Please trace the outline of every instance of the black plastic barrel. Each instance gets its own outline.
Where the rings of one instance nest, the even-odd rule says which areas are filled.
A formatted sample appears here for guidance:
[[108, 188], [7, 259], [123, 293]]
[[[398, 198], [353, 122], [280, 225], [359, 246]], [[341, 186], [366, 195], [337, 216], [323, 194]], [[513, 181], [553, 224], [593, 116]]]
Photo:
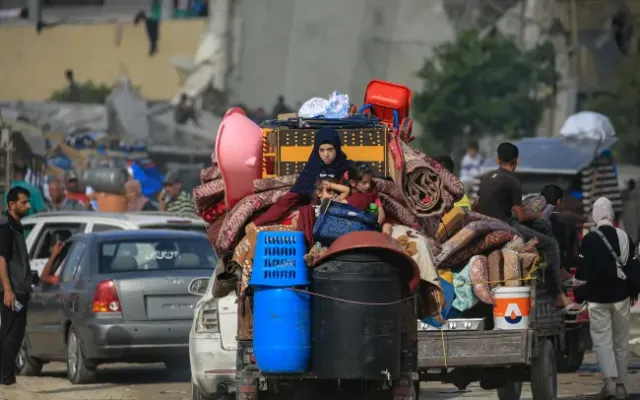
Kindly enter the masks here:
[[[312, 291], [321, 296], [312, 296], [312, 372], [320, 379], [383, 379], [388, 372], [393, 377], [400, 373], [401, 348], [401, 307], [399, 303], [391, 305], [366, 305], [357, 303], [385, 303], [398, 302], [402, 299], [401, 285], [396, 268], [376, 255], [353, 252], [340, 255], [316, 267], [312, 275]], [[334, 299], [343, 299], [351, 302], [338, 301]]]
[[120, 168], [96, 167], [98, 168], [91, 168], [86, 171], [83, 177], [83, 182], [86, 186], [90, 186], [95, 192], [102, 192], [116, 194], [124, 194], [124, 186], [129, 178], [129, 175], [126, 169]]

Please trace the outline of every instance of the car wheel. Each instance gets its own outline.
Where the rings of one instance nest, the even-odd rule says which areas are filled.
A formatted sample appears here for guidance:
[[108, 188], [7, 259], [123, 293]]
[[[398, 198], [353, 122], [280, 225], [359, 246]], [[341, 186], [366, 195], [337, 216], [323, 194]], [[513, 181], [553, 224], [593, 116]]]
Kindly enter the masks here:
[[585, 355], [585, 351], [581, 349], [582, 345], [580, 341], [582, 340], [580, 329], [575, 329], [565, 334], [565, 344], [564, 351], [556, 353], [558, 373], [572, 373], [577, 371], [582, 365]]
[[27, 345], [27, 337], [23, 341], [18, 354], [16, 358], [16, 365], [17, 373], [22, 376], [40, 376], [44, 363], [41, 361], [30, 356]]
[[520, 400], [522, 394], [523, 384], [522, 382], [509, 382], [504, 386], [497, 389], [498, 400]]
[[214, 400], [214, 397], [208, 396], [200, 392], [199, 390], [193, 381], [192, 380], [191, 387], [191, 399], [194, 400]]
[[89, 364], [82, 350], [81, 341], [77, 335], [73, 327], [70, 327], [67, 337], [67, 373], [69, 381], [74, 384], [84, 384], [93, 382], [95, 380], [96, 372], [96, 367]]

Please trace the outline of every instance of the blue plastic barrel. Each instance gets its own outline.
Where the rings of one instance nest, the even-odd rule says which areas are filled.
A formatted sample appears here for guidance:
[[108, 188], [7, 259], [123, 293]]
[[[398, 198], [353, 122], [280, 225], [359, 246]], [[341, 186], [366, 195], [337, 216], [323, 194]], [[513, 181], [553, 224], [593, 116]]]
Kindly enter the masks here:
[[258, 368], [264, 373], [299, 373], [306, 372], [310, 369], [311, 347], [311, 303], [309, 295], [284, 288], [276, 288], [257, 285], [254, 289], [254, 355]]
[[305, 251], [305, 240], [302, 232], [285, 231], [287, 232], [259, 232], [257, 236], [253, 269], [249, 284], [254, 287], [254, 356], [259, 370], [268, 373], [299, 373], [308, 371], [311, 357], [311, 304], [309, 295], [289, 290], [295, 287], [304, 287], [310, 283], [308, 269], [303, 258]]

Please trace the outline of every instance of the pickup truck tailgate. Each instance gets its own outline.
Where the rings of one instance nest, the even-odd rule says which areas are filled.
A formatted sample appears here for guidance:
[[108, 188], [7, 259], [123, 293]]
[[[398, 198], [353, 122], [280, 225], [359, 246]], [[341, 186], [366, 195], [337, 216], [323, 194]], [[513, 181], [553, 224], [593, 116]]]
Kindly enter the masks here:
[[431, 368], [444, 368], [446, 356], [446, 367], [493, 366], [498, 366], [520, 364], [527, 364], [530, 358], [529, 343], [531, 333], [527, 330], [495, 330], [473, 331], [424, 331], [418, 333], [418, 365], [420, 369]]

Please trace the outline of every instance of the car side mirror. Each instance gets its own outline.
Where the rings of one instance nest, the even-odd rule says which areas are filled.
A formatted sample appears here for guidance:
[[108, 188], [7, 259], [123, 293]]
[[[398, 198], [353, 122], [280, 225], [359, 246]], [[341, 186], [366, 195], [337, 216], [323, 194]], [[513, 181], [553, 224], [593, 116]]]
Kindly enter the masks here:
[[210, 282], [210, 278], [196, 278], [190, 282], [188, 289], [189, 293], [196, 296], [203, 296], [206, 292]]

